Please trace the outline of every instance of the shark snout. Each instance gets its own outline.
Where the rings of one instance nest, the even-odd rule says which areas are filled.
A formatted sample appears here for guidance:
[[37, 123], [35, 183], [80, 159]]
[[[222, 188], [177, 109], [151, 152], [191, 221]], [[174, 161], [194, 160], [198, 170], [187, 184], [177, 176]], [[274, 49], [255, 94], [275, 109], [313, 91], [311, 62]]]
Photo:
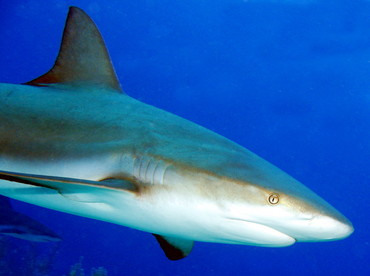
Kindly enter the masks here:
[[309, 200], [296, 200], [286, 201], [291, 204], [281, 205], [282, 209], [276, 208], [275, 212], [273, 215], [274, 219], [271, 219], [268, 224], [260, 219], [259, 223], [263, 223], [268, 226], [289, 236], [299, 242], [312, 242], [331, 241], [343, 239], [349, 236], [353, 233], [354, 229], [353, 225], [347, 218], [331, 205], [314, 194], [311, 194]]
[[336, 240], [343, 239], [347, 237], [352, 234], [354, 230], [353, 226], [350, 221], [341, 215], [337, 217], [323, 215], [319, 215], [309, 220], [304, 228], [305, 230], [299, 234], [293, 235], [296, 240], [304, 242], [325, 241], [331, 241]]

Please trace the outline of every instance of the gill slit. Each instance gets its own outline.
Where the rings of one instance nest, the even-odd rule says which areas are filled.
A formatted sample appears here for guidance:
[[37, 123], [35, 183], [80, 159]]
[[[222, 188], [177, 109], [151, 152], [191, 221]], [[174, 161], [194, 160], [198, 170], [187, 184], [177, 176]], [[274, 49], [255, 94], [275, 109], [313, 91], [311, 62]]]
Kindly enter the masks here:
[[145, 164], [143, 169], [144, 169], [142, 173], [143, 173], [143, 178], [145, 182], [150, 182], [147, 180], [149, 180], [147, 175], [148, 171], [148, 169], [152, 160], [150, 159], [152, 158], [147, 158], [149, 157], [145, 158]]
[[167, 170], [169, 166], [170, 165], [166, 164], [165, 163], [164, 168], [161, 178], [161, 185], [164, 185], [164, 178]]
[[154, 158], [150, 156], [142, 155], [141, 156], [135, 157], [134, 160], [133, 173], [133, 177], [142, 182], [151, 185], [163, 185], [165, 177], [169, 164], [160, 159]]
[[[154, 185], [155, 183], [155, 177], [157, 169], [158, 168], [161, 161], [159, 160], [157, 160], [155, 167], [152, 174], [151, 181], [151, 185]], [[162, 184], [161, 182], [160, 184]]]

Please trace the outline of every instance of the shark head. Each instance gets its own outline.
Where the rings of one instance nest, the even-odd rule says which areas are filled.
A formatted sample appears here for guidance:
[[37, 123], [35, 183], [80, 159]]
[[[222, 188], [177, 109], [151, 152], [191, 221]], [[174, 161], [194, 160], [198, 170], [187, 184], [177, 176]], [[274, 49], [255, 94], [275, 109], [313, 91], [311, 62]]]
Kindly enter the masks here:
[[193, 193], [199, 194], [199, 204], [193, 214], [198, 214], [199, 218], [198, 223], [203, 222], [203, 227], [209, 222], [208, 236], [203, 241], [243, 244], [259, 246], [276, 247], [289, 246], [296, 242], [314, 242], [338, 240], [348, 237], [354, 230], [350, 221], [332, 206], [308, 188], [284, 172], [257, 156], [246, 150], [242, 150], [236, 157], [233, 153], [228, 154], [227, 162], [213, 161], [218, 168], [214, 168], [204, 171], [190, 166], [186, 168], [173, 166], [168, 168], [166, 174], [166, 181], [171, 182], [186, 183], [188, 191], [194, 188]]
[[[241, 198], [235, 202], [229, 203], [225, 213], [225, 219], [230, 222], [224, 224], [227, 229], [229, 224], [235, 231], [237, 236], [241, 238], [241, 242], [243, 243], [261, 246], [285, 246], [290, 245], [296, 242], [310, 242], [331, 241], [345, 238], [353, 232], [353, 228], [349, 220], [321, 198], [310, 191], [306, 190], [304, 195], [294, 195], [278, 189], [262, 189], [258, 186], [248, 184], [240, 190], [242, 194], [244, 192], [245, 199]], [[253, 194], [253, 201], [249, 196]]]

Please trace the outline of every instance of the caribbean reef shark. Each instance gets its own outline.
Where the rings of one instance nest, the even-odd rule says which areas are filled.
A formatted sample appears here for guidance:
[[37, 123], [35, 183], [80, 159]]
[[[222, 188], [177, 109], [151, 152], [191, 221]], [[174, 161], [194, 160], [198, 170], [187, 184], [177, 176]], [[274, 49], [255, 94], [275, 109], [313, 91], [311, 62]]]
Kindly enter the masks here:
[[4, 235], [35, 242], [39, 242], [60, 241], [60, 237], [47, 227], [39, 222], [21, 213], [17, 212], [12, 208], [8, 198], [0, 196], [0, 235]]
[[309, 242], [339, 240], [348, 236], [354, 231], [351, 222], [325, 201], [305, 186], [271, 164], [239, 145], [198, 125], [177, 116], [135, 100], [122, 91], [101, 35], [92, 20], [80, 8], [70, 7], [59, 54], [53, 67], [49, 72], [22, 85], [0, 84], [0, 194], [30, 203], [60, 211], [126, 226], [154, 234], [168, 258], [174, 260], [183, 258], [189, 254], [195, 241], [277, 247], [289, 246], [297, 242]]

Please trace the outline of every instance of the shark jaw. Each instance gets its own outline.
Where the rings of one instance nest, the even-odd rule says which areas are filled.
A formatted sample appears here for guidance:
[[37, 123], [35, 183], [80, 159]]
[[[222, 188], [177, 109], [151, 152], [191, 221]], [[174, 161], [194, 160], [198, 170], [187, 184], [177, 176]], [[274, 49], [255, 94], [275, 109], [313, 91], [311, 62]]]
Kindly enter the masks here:
[[236, 219], [225, 219], [224, 223], [219, 226], [219, 232], [214, 236], [218, 236], [212, 240], [208, 235], [206, 242], [211, 242], [231, 244], [249, 245], [253, 246], [270, 247], [284, 247], [289, 246], [295, 243], [297, 241], [295, 239], [271, 227], [266, 226], [262, 224]]
[[53, 68], [45, 74], [23, 85], [0, 84], [0, 185], [0, 194], [33, 204], [73, 214], [127, 226], [153, 234], [169, 259], [176, 260], [186, 257], [192, 251], [193, 241], [197, 241], [279, 247], [291, 245], [296, 241], [324, 241], [345, 238], [353, 232], [352, 224], [334, 208], [301, 183], [246, 149], [217, 134], [179, 117], [140, 102], [127, 96], [121, 89], [102, 38], [94, 23], [82, 10], [72, 7], [68, 15], [60, 52]]
[[[297, 242], [318, 242], [339, 240], [348, 237], [353, 231], [353, 226], [349, 223], [344, 223], [329, 217], [321, 217], [314, 219], [307, 219], [292, 221], [285, 221], [282, 227], [281, 224], [273, 224], [267, 225], [240, 219], [229, 219], [234, 223], [229, 227], [220, 227], [223, 228], [227, 228], [234, 234], [232, 239], [224, 243], [232, 243], [232, 241], [240, 240], [239, 244], [243, 244], [250, 245], [268, 247], [280, 247], [289, 246]], [[238, 229], [240, 232], [237, 236], [234, 229]], [[307, 229], [304, 231], [301, 229]]]

